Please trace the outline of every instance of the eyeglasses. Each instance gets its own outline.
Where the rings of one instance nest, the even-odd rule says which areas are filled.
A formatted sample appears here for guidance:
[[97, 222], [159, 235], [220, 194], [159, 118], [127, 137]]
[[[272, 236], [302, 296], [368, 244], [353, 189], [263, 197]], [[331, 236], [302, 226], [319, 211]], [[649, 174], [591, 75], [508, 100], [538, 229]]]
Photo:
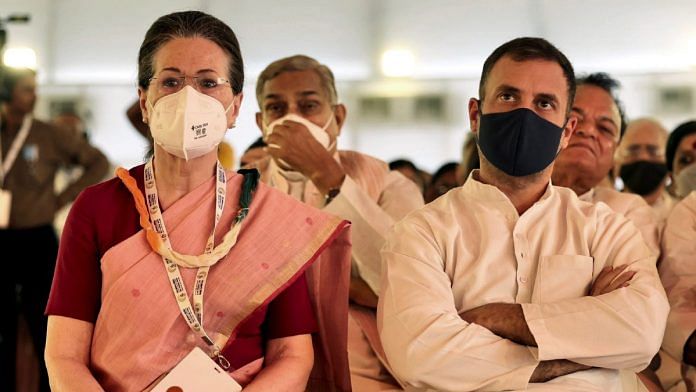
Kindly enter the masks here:
[[648, 157], [653, 158], [660, 158], [664, 156], [664, 149], [660, 149], [658, 146], [650, 144], [633, 144], [628, 146], [622, 153], [625, 157], [638, 158], [641, 154], [642, 151], [645, 151]]
[[158, 76], [148, 79], [151, 86], [155, 81], [155, 86], [161, 94], [170, 94], [180, 91], [186, 84], [186, 79], [192, 80], [191, 86], [200, 92], [209, 95], [213, 95], [223, 90], [225, 85], [230, 85], [229, 80], [221, 77], [216, 72], [206, 72], [200, 73], [195, 76], [190, 76], [182, 75], [178, 73], [169, 71], [163, 71]]

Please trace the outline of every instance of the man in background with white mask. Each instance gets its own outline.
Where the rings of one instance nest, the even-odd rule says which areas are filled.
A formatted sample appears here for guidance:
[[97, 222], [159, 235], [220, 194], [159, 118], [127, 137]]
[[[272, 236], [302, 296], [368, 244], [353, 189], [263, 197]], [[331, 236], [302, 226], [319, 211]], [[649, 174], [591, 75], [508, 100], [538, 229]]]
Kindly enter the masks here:
[[569, 142], [568, 147], [560, 152], [556, 160], [552, 176], [552, 184], [572, 189], [581, 200], [593, 203], [604, 202], [614, 211], [622, 214], [633, 222], [655, 254], [659, 254], [659, 233], [657, 217], [648, 204], [640, 197], [633, 194], [620, 192], [600, 185], [614, 166], [614, 154], [626, 129], [627, 124], [621, 103], [614, 93], [620, 83], [605, 73], [593, 73], [578, 79], [576, 94], [571, 109], [570, 115], [577, 120], [577, 127]]
[[338, 102], [333, 74], [328, 67], [307, 56], [297, 55], [272, 62], [258, 77], [256, 93], [260, 111], [256, 116], [256, 121], [267, 143], [270, 162], [262, 174], [262, 180], [304, 202], [352, 222], [352, 275], [350, 288], [351, 310], [349, 320], [349, 339], [348, 343], [352, 385], [354, 390], [372, 390], [397, 387], [397, 385], [384, 367], [374, 316], [374, 311], [380, 291], [381, 262], [379, 252], [384, 242], [384, 236], [394, 223], [411, 211], [423, 205], [422, 197], [416, 185], [397, 172], [390, 172], [387, 163], [354, 151], [337, 151], [337, 140], [346, 117], [346, 107]]
[[640, 195], [653, 208], [659, 223], [663, 225], [676, 201], [665, 189], [668, 182], [668, 170], [666, 165], [665, 150], [668, 136], [668, 132], [660, 122], [651, 118], [641, 118], [630, 122], [616, 152], [614, 173], [622, 179], [624, 186], [624, 191]]
[[478, 141], [481, 169], [473, 171], [462, 187], [447, 193], [396, 224], [383, 249], [383, 279], [378, 311], [378, 323], [385, 353], [396, 377], [411, 390], [465, 390], [640, 391], [635, 373], [623, 381], [618, 369], [642, 370], [659, 348], [669, 307], [655, 268], [655, 258], [636, 228], [624, 217], [599, 204], [581, 202], [572, 190], [551, 185], [550, 179], [557, 153], [567, 147], [578, 120], [569, 114], [575, 91], [574, 71], [566, 56], [548, 42], [539, 38], [517, 38], [497, 48], [484, 63], [478, 97], [469, 101], [470, 126]]

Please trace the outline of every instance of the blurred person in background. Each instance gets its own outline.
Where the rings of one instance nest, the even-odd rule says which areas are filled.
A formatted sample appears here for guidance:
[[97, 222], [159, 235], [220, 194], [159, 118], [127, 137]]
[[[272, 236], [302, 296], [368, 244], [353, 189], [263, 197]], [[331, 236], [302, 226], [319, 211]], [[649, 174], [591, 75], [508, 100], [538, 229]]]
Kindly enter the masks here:
[[[53, 117], [51, 121], [52, 125], [58, 128], [63, 128], [76, 136], [89, 142], [89, 136], [84, 122], [78, 114], [72, 111], [65, 111]], [[55, 186], [56, 192], [60, 193], [68, 186], [82, 176], [84, 169], [80, 166], [71, 166], [60, 169], [56, 174], [55, 181]], [[73, 202], [69, 202], [58, 211], [57, 210], [54, 221], [54, 226], [57, 232], [59, 238], [60, 238], [63, 226]], [[110, 165], [104, 177], [98, 181], [113, 177], [115, 167]]]
[[673, 195], [679, 198], [683, 198], [696, 189], [696, 121], [691, 120], [683, 123], [676, 127], [670, 134], [667, 142], [666, 151], [666, 155], [667, 167], [670, 172], [673, 182], [671, 188]]
[[623, 191], [640, 195], [654, 210], [660, 226], [662, 226], [675, 202], [666, 189], [669, 180], [665, 154], [665, 150], [668, 137], [668, 132], [657, 120], [649, 118], [641, 118], [630, 122], [615, 154], [615, 161], [614, 174], [622, 180], [624, 187]]
[[364, 391], [398, 387], [385, 362], [376, 328], [375, 311], [380, 290], [381, 264], [380, 251], [386, 234], [393, 224], [418, 207], [423, 205], [422, 195], [415, 184], [397, 171], [390, 171], [387, 163], [362, 153], [338, 149], [337, 142], [348, 111], [338, 100], [333, 73], [327, 66], [308, 56], [296, 55], [275, 61], [266, 67], [257, 79], [256, 96], [260, 111], [256, 115], [256, 122], [268, 146], [268, 167], [262, 174], [263, 181], [305, 203], [350, 221], [352, 225], [352, 267], [350, 287], [351, 304], [348, 323], [348, 350], [353, 390]]
[[389, 169], [399, 172], [407, 178], [415, 183], [419, 188], [424, 195], [427, 183], [424, 177], [423, 173], [412, 161], [405, 159], [401, 158], [389, 162]]
[[571, 188], [581, 200], [594, 203], [603, 202], [613, 210], [626, 216], [642, 232], [644, 239], [655, 253], [659, 255], [659, 229], [656, 215], [643, 199], [637, 195], [622, 193], [610, 188], [599, 186], [614, 166], [614, 154], [627, 125], [622, 106], [615, 93], [618, 82], [605, 73], [594, 73], [577, 79], [578, 88], [571, 109], [571, 117], [577, 119], [577, 127], [571, 138], [567, 148], [560, 152], [556, 161], [552, 176], [552, 184]]
[[[22, 313], [28, 325], [39, 362], [40, 380], [40, 391], [48, 391], [49, 387], [43, 353], [46, 339], [46, 319], [44, 312], [50, 289], [58, 247], [58, 241], [53, 225], [56, 212], [69, 203], [86, 187], [103, 179], [108, 169], [108, 161], [100, 151], [88, 144], [84, 137], [62, 127], [57, 127], [33, 118], [33, 112], [37, 97], [36, 90], [36, 75], [33, 70], [5, 68], [0, 88], [0, 135], [1, 155], [0, 182], [3, 193], [12, 197], [0, 200], [0, 212], [9, 214], [9, 221], [0, 230], [0, 247], [5, 255], [20, 255], [20, 261], [7, 263], [9, 271], [3, 274], [0, 285], [8, 312], [1, 323], [0, 356], [3, 388], [14, 391], [15, 379], [16, 331], [18, 314]], [[57, 171], [67, 167], [80, 167], [83, 173], [57, 194], [53, 188]]]
[[440, 167], [433, 175], [425, 193], [425, 203], [428, 203], [436, 199], [450, 190], [458, 186], [457, 175], [459, 164], [458, 162], [448, 162]]
[[457, 167], [456, 176], [458, 184], [463, 184], [473, 170], [480, 168], [480, 164], [477, 143], [475, 136], [472, 132], [469, 132], [465, 139], [462, 150], [462, 159], [461, 164]]
[[245, 168], [250, 167], [254, 167], [262, 171], [264, 170], [256, 166], [257, 162], [264, 160], [268, 155], [265, 149], [267, 145], [263, 139], [263, 137], [259, 137], [250, 145], [249, 145], [240, 158], [240, 167]]

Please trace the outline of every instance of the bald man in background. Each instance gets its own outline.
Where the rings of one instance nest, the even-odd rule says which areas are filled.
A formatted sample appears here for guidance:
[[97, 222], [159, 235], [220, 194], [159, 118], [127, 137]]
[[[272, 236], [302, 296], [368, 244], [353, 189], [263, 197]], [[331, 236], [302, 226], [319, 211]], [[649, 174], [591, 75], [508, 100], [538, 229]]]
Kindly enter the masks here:
[[630, 122], [623, 138], [617, 150], [615, 158], [615, 175], [621, 177], [624, 185], [624, 191], [640, 195], [655, 211], [658, 221], [662, 225], [669, 214], [676, 201], [666, 190], [668, 178], [668, 170], [666, 164], [665, 152], [668, 136], [668, 132], [661, 123], [654, 119], [648, 118], [642, 118]]

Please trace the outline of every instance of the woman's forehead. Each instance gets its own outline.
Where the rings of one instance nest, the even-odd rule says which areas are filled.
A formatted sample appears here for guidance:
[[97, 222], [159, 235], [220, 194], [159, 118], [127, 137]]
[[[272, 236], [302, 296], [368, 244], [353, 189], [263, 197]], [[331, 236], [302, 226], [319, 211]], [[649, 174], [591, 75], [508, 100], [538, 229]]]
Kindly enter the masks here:
[[223, 49], [214, 42], [208, 39], [200, 37], [193, 37], [191, 38], [173, 38], [160, 47], [153, 57], [153, 65], [156, 73], [164, 69], [174, 69], [186, 74], [194, 74], [204, 70], [212, 70], [223, 75], [228, 71], [229, 57]]

